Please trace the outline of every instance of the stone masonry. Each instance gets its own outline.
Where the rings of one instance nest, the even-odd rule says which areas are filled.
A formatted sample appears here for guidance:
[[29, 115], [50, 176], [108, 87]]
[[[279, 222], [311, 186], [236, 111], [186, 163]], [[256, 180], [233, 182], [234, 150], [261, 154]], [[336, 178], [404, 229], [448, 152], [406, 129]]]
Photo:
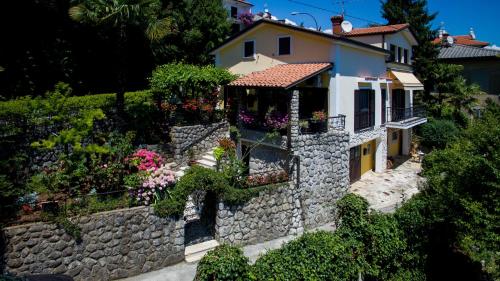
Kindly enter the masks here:
[[4, 257], [6, 271], [12, 274], [42, 274], [59, 273], [68, 275], [77, 280], [110, 280], [128, 277], [160, 268], [182, 261], [184, 257], [184, 221], [160, 218], [154, 215], [151, 207], [138, 207], [134, 208], [101, 213], [76, 219], [81, 230], [82, 240], [77, 242], [61, 228], [54, 224], [44, 223], [39, 223], [3, 228], [6, 247]]
[[191, 150], [196, 155], [202, 154], [217, 146], [219, 138], [228, 137], [229, 125], [226, 121], [205, 125], [183, 126], [173, 127], [170, 132], [171, 140], [171, 145], [174, 155], [175, 161], [179, 164], [186, 164], [189, 160], [189, 151]]
[[216, 222], [216, 238], [219, 242], [241, 245], [246, 245], [266, 241], [285, 236], [302, 232], [303, 228], [301, 214], [300, 203], [298, 199], [298, 194], [295, 188], [286, 183], [282, 186], [271, 190], [261, 192], [259, 196], [252, 199], [242, 206], [229, 206], [219, 202], [217, 213]]

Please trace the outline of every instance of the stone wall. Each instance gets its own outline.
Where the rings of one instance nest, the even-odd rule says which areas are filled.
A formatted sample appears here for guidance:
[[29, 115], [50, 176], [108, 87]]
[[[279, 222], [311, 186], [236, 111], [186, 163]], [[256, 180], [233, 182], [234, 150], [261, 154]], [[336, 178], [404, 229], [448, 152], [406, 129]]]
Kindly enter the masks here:
[[194, 154], [198, 155], [206, 152], [218, 145], [218, 139], [228, 136], [229, 130], [229, 124], [225, 121], [221, 122], [205, 125], [184, 126], [172, 128], [170, 133], [171, 139], [171, 145], [175, 161], [179, 164], [186, 164], [189, 160], [189, 151], [192, 150]]
[[5, 240], [5, 249], [4, 258], [6, 271], [13, 274], [32, 274], [55, 273], [67, 274], [77, 280], [112, 280], [131, 276], [157, 269], [182, 261], [184, 257], [184, 221], [160, 218], [154, 215], [151, 207], [138, 207], [129, 209], [119, 210], [78, 218], [78, 224], [82, 231], [82, 240], [77, 242], [61, 228], [53, 224], [45, 223], [38, 223], [11, 227], [3, 229]]
[[[250, 174], [267, 172], [280, 170], [287, 171], [288, 151], [282, 149], [264, 145], [259, 145], [252, 149], [249, 154], [249, 164]], [[253, 144], [247, 144], [250, 146]]]
[[216, 225], [216, 239], [221, 242], [240, 245], [251, 244], [266, 241], [285, 236], [303, 232], [300, 203], [297, 191], [293, 184], [284, 183], [283, 186], [261, 192], [258, 197], [253, 198], [246, 204], [239, 206], [229, 206], [223, 203], [219, 203], [217, 210]]
[[305, 227], [309, 228], [319, 226], [329, 222], [333, 221], [336, 215], [336, 207], [335, 202], [348, 192], [349, 184], [349, 150], [348, 146], [349, 140], [349, 134], [344, 131], [331, 131], [327, 133], [311, 135], [301, 135], [292, 141], [293, 152], [298, 158], [298, 165], [294, 168], [298, 170], [299, 177], [294, 179], [298, 182], [300, 193], [300, 199], [303, 212], [303, 218]]

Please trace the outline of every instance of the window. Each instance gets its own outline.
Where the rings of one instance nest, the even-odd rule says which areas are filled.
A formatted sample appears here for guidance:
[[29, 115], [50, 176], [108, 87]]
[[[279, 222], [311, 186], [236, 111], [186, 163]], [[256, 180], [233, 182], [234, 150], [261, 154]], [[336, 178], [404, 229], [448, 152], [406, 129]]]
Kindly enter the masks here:
[[231, 6], [231, 18], [235, 18], [236, 19], [238, 15], [238, 11], [237, 7]]
[[387, 91], [384, 87], [382, 90], [381, 88], [381, 111], [382, 117], [381, 115], [382, 122], [380, 123], [385, 124], [386, 122], [386, 114], [387, 116], [386, 109]]
[[289, 36], [285, 36], [287, 37], [279, 37], [278, 40], [278, 55], [290, 55], [291, 53], [291, 37]]
[[408, 55], [408, 49], [404, 49], [404, 53], [403, 57], [404, 61], [405, 64], [409, 64]]
[[255, 55], [255, 41], [245, 41], [244, 44], [244, 58], [253, 58]]
[[398, 47], [398, 52], [397, 59], [398, 57], [397, 62], [400, 62], [401, 64], [402, 60], [402, 48], [400, 47]]
[[390, 57], [390, 61], [393, 62], [395, 61], [396, 55], [396, 46], [392, 44], [390, 46], [390, 53], [391, 53]]
[[364, 89], [362, 90], [356, 90], [355, 93], [354, 117], [355, 117], [354, 127], [355, 131], [357, 131], [368, 128], [373, 127], [375, 122], [375, 91], [370, 89]]

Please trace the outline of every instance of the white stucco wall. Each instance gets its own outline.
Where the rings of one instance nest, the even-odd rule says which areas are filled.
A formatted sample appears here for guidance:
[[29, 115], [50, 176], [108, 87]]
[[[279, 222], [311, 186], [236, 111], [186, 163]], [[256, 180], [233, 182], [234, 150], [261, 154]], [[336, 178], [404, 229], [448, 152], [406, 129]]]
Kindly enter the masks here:
[[381, 48], [383, 48], [383, 36], [381, 35], [368, 35], [366, 36], [362, 36], [348, 37], [351, 39], [368, 44]]
[[385, 44], [384, 48], [388, 50], [390, 50], [390, 44], [392, 44], [403, 49], [407, 49], [409, 54], [408, 56], [409, 64], [412, 64], [412, 59], [411, 61], [412, 55], [412, 47], [411, 43], [407, 37], [407, 34], [406, 34], [402, 32], [398, 32], [398, 33], [391, 34], [387, 34], [385, 37]]

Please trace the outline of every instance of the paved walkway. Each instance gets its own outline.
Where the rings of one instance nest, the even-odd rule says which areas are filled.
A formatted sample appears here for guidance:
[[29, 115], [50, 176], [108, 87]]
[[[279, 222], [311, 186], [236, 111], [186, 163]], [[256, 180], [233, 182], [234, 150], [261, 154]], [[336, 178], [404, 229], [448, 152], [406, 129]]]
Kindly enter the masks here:
[[[183, 262], [155, 271], [124, 279], [120, 279], [120, 281], [193, 281], [198, 263], [190, 263]], [[280, 248], [285, 243], [297, 238], [297, 234], [288, 236], [261, 243], [253, 245], [244, 246], [243, 249], [245, 255], [249, 258], [251, 263], [255, 262], [259, 256], [265, 253], [269, 250]], [[312, 230], [313, 231], [321, 230], [330, 231], [334, 231], [335, 229], [331, 223]]]
[[384, 212], [392, 212], [405, 201], [406, 201], [419, 191], [418, 186], [424, 179], [417, 174], [421, 171], [421, 164], [408, 160], [403, 163], [394, 169], [388, 170], [384, 173], [377, 173], [371, 172], [365, 173], [361, 179], [351, 185], [350, 191], [363, 197], [370, 203], [371, 208]]

